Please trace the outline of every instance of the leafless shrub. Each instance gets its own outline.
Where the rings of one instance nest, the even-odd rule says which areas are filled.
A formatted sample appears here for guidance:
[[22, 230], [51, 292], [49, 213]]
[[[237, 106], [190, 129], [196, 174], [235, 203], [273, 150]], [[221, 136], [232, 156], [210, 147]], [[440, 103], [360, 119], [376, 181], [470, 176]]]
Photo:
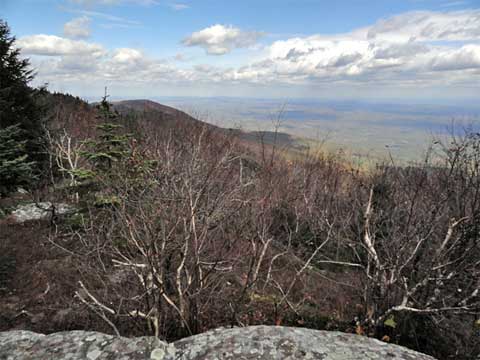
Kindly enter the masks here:
[[381, 337], [388, 334], [391, 340], [437, 355], [441, 352], [425, 334], [428, 328], [442, 329], [454, 323], [461, 331], [449, 338], [450, 345], [459, 347], [458, 357], [478, 351], [470, 340], [460, 341], [460, 337], [473, 339], [473, 328], [480, 312], [479, 286], [480, 272], [479, 227], [480, 219], [479, 136], [473, 132], [454, 138], [451, 144], [435, 143], [424, 163], [411, 167], [380, 166], [369, 172], [358, 171], [325, 154], [306, 155], [296, 160], [287, 160], [275, 145], [262, 144], [256, 149], [215, 128], [187, 122], [159, 126], [155, 121], [145, 121], [137, 128], [142, 138], [130, 144], [130, 154], [115, 170], [114, 175], [98, 179], [103, 189], [117, 200], [100, 209], [91, 208], [84, 228], [69, 235], [78, 240], [77, 255], [86, 270], [76, 294], [77, 299], [100, 317], [117, 333], [129, 332], [124, 327], [135, 326], [137, 332], [172, 338], [200, 332], [220, 325], [247, 325], [253, 323], [284, 323], [290, 315], [304, 324], [307, 306], [320, 318], [328, 308], [331, 319], [352, 323], [351, 330]]
[[465, 321], [463, 328], [472, 328], [480, 310], [480, 248], [478, 227], [480, 211], [479, 203], [480, 197], [479, 154], [480, 137], [474, 133], [467, 133], [463, 138], [453, 137], [450, 144], [437, 142], [432, 150], [433, 157], [420, 166], [407, 168], [381, 167], [373, 177], [369, 186], [359, 190], [355, 206], [358, 210], [363, 203], [363, 217], [357, 217], [357, 231], [361, 246], [357, 262], [363, 266], [365, 275], [363, 284], [366, 326], [372, 326], [377, 331], [384, 331], [385, 327], [395, 327], [396, 321], [413, 315], [419, 324], [426, 319], [439, 327], [452, 325], [451, 317]]

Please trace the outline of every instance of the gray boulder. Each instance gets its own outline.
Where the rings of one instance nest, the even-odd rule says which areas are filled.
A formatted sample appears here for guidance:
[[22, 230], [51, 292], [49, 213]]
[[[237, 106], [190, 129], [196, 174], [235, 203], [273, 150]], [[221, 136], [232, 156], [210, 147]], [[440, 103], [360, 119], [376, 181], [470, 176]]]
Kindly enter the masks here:
[[17, 223], [22, 223], [28, 221], [37, 220], [41, 220], [50, 219], [54, 210], [56, 215], [63, 215], [72, 214], [76, 212], [75, 207], [67, 204], [60, 203], [56, 204], [52, 204], [51, 202], [42, 202], [38, 203], [32, 203], [24, 205], [19, 206], [12, 212], [11, 217], [12, 220]]
[[416, 359], [425, 360], [433, 358], [399, 346], [389, 344], [373, 339], [347, 333], [322, 331], [299, 328], [258, 326], [254, 327], [227, 329], [219, 329], [178, 341], [174, 343], [177, 353], [182, 355], [177, 359], [290, 359], [354, 360], [363, 359], [378, 360], [382, 359], [401, 360], [411, 360]]
[[360, 359], [379, 360], [383, 359], [398, 360], [430, 360], [434, 358], [398, 346], [384, 343], [377, 340], [350, 334], [296, 328], [258, 326], [252, 327], [214, 330], [169, 344], [152, 337], [146, 337], [131, 339], [111, 336], [93, 332], [73, 331], [47, 335], [41, 335], [26, 331], [13, 331], [0, 333], [0, 360], [19, 359], [53, 359], [90, 360], [112, 359], [194, 360], [233, 359], [237, 360], [258, 359], [288, 359], [355, 360]]

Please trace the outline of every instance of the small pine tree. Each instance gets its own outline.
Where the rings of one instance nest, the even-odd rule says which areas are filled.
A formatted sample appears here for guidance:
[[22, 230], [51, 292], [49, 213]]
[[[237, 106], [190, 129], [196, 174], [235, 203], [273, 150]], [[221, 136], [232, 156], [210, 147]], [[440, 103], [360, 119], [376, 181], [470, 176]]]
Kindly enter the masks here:
[[89, 140], [87, 143], [89, 151], [84, 152], [84, 156], [93, 164], [95, 170], [107, 173], [113, 169], [115, 163], [127, 157], [129, 153], [128, 144], [129, 135], [120, 133], [122, 126], [114, 122], [118, 116], [117, 112], [112, 111], [111, 106], [107, 99], [106, 93], [98, 107], [99, 115], [102, 123], [96, 127], [99, 132], [98, 139]]
[[153, 181], [150, 175], [151, 171], [156, 167], [157, 162], [149, 157], [145, 151], [138, 147], [138, 143], [131, 134], [126, 133], [122, 125], [118, 124], [119, 114], [113, 110], [107, 99], [109, 95], [105, 94], [97, 108], [99, 115], [100, 124], [96, 127], [98, 131], [97, 137], [84, 142], [86, 150], [80, 154], [90, 163], [89, 169], [78, 169], [75, 175], [80, 179], [80, 175], [94, 180], [94, 182], [102, 186], [101, 192], [96, 194], [95, 205], [101, 207], [119, 204], [120, 188], [132, 190], [144, 188]]

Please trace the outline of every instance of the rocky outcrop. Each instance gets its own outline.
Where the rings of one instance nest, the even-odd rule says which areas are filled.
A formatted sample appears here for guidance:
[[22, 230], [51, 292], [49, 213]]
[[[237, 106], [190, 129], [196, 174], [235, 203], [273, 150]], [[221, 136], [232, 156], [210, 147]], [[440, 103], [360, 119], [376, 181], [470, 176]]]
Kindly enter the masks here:
[[233, 359], [237, 360], [250, 359], [296, 359], [347, 360], [360, 359], [379, 360], [383, 359], [398, 360], [425, 360], [433, 358], [398, 346], [384, 343], [377, 340], [350, 334], [296, 328], [258, 326], [245, 328], [219, 329], [191, 337], [169, 344], [152, 337], [146, 337], [131, 339], [111, 336], [93, 332], [73, 331], [46, 335], [42, 335], [26, 331], [13, 331], [0, 333], [0, 360], [15, 359], [35, 360], [51, 359], [90, 360], [113, 359], [194, 360]]
[[49, 219], [53, 216], [72, 214], [76, 212], [76, 210], [73, 206], [66, 204], [58, 203], [60, 204], [53, 204], [50, 202], [41, 202], [39, 203], [32, 203], [24, 205], [19, 206], [12, 213], [10, 217], [14, 222], [18, 223], [22, 223], [27, 221], [38, 220], [42, 220]]

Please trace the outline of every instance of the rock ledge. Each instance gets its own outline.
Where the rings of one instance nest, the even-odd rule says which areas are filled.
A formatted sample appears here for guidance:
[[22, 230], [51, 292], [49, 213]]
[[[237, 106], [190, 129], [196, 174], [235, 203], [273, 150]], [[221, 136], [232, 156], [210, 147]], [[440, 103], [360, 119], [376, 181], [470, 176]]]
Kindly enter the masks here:
[[43, 335], [27, 331], [12, 331], [0, 333], [0, 360], [23, 359], [41, 360], [46, 359], [94, 360], [109, 359], [121, 360], [125, 359], [182, 360], [233, 359], [237, 360], [250, 359], [294, 359], [347, 360], [362, 359], [379, 360], [383, 359], [398, 360], [433, 360], [433, 358], [398, 346], [384, 343], [377, 340], [345, 333], [320, 331], [298, 328], [257, 326], [245, 328], [219, 329], [184, 339], [168, 344], [153, 337], [130, 338], [116, 337], [94, 332], [74, 331]]

